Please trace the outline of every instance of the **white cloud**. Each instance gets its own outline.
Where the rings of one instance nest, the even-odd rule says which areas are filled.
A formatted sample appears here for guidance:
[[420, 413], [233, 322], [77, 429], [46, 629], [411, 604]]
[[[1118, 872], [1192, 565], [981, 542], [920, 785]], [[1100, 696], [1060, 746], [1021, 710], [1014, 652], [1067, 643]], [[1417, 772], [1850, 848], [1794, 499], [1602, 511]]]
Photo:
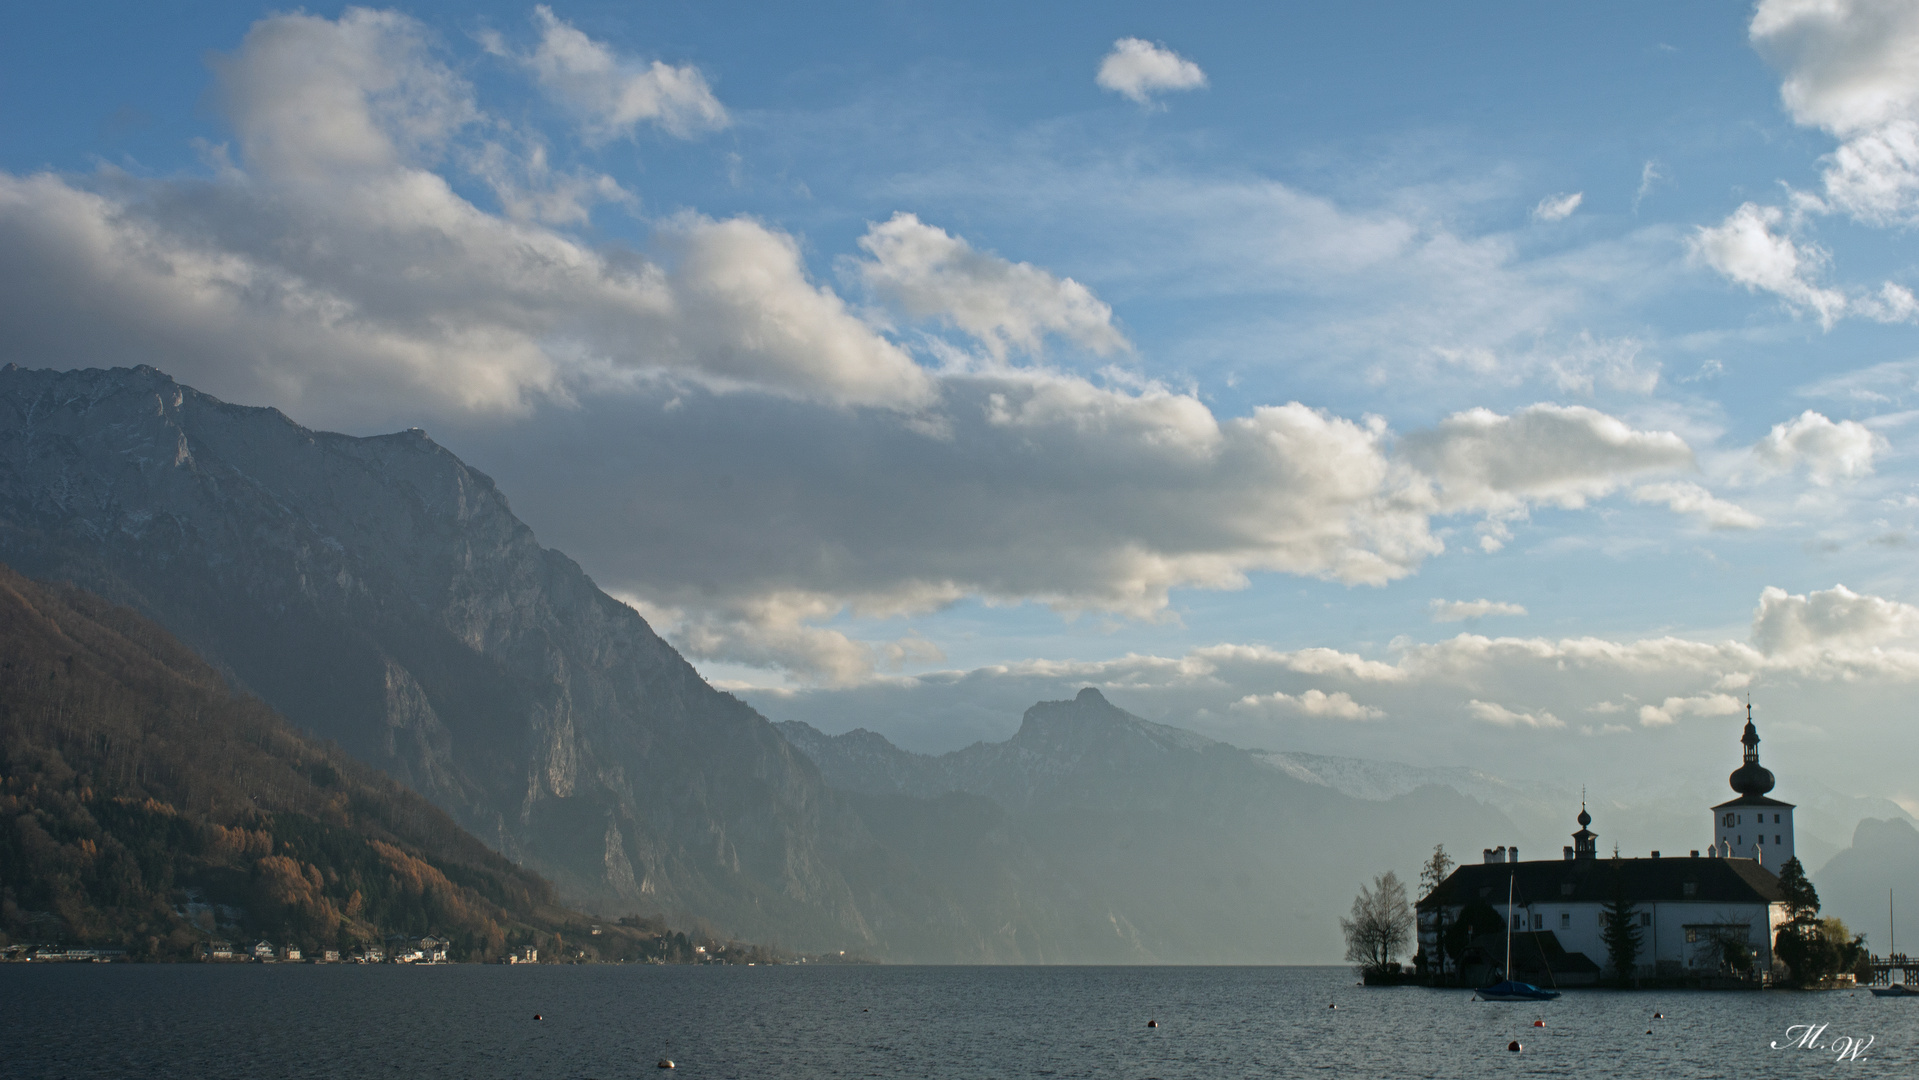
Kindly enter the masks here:
[[1561, 221], [1571, 216], [1579, 207], [1583, 200], [1583, 192], [1575, 192], [1570, 194], [1557, 194], [1543, 198], [1533, 209], [1532, 216], [1536, 221], [1553, 222]]
[[1029, 263], [1014, 263], [993, 254], [974, 250], [965, 240], [923, 223], [913, 214], [900, 212], [888, 221], [871, 225], [858, 244], [871, 257], [856, 264], [866, 284], [913, 319], [939, 319], [974, 337], [998, 359], [1011, 347], [1038, 354], [1045, 334], [1058, 334], [1102, 355], [1128, 347], [1126, 339], [1111, 324], [1111, 309], [1077, 281], [1058, 277]]
[[1659, 706], [1643, 705], [1638, 711], [1639, 723], [1645, 727], [1669, 726], [1676, 723], [1678, 718], [1685, 715], [1708, 716], [1736, 715], [1742, 710], [1742, 703], [1737, 699], [1722, 692], [1689, 696], [1668, 696]]
[[1292, 715], [1348, 721], [1374, 720], [1385, 716], [1385, 711], [1358, 703], [1345, 691], [1329, 694], [1312, 687], [1295, 696], [1280, 692], [1259, 695], [1248, 695], [1230, 705], [1231, 710], [1246, 713]]
[[1814, 483], [1825, 486], [1839, 479], [1857, 479], [1873, 472], [1873, 460], [1884, 441], [1861, 423], [1849, 420], [1835, 422], [1813, 410], [1807, 410], [1799, 416], [1776, 425], [1753, 448], [1756, 457], [1769, 466], [1785, 470], [1803, 467]]
[[1794, 307], [1813, 310], [1824, 326], [1830, 327], [1846, 310], [1847, 300], [1842, 291], [1818, 286], [1813, 281], [1829, 259], [1817, 246], [1800, 245], [1782, 231], [1774, 232], [1784, 221], [1784, 212], [1778, 208], [1745, 202], [1719, 226], [1700, 226], [1691, 241], [1692, 254], [1719, 273], [1751, 290], [1762, 290], [1776, 294]]
[[1822, 177], [1827, 199], [1859, 221], [1879, 226], [1919, 225], [1919, 124], [1903, 119], [1851, 139], [1833, 151]]
[[1756, 7], [1749, 31], [1755, 45], [1784, 71], [1780, 96], [1797, 123], [1825, 130], [1844, 141], [1829, 159], [1822, 178], [1828, 200], [1860, 221], [1880, 226], [1919, 224], [1919, 9], [1903, 0], [1764, 0]]
[[1696, 516], [1709, 528], [1717, 530], [1758, 528], [1764, 522], [1759, 516], [1733, 503], [1720, 499], [1698, 484], [1686, 481], [1672, 481], [1638, 486], [1631, 493], [1632, 501], [1650, 504], [1663, 504], [1676, 513]]
[[784, 670], [806, 684], [829, 686], [857, 685], [881, 671], [898, 671], [908, 663], [918, 666], [944, 661], [945, 653], [934, 643], [913, 632], [891, 641], [875, 643], [856, 640], [842, 631], [807, 624], [812, 621], [837, 615], [842, 607], [823, 597], [789, 593], [753, 598], [734, 604], [727, 610], [689, 610], [652, 605], [637, 597], [621, 597], [644, 615], [657, 631], [673, 638], [687, 654], [701, 658], [724, 657], [733, 662], [759, 668]]
[[1634, 212], [1637, 212], [1641, 204], [1656, 184], [1669, 178], [1658, 161], [1650, 159], [1643, 163], [1639, 185], [1635, 192], [1633, 203]]
[[219, 78], [220, 99], [253, 168], [282, 182], [324, 184], [361, 178], [377, 179], [411, 163], [435, 160], [453, 135], [480, 117], [469, 85], [449, 68], [432, 57], [430, 36], [420, 23], [398, 12], [350, 8], [337, 21], [301, 14], [277, 15], [254, 23], [237, 54], [209, 58]]
[[1897, 601], [1856, 593], [1838, 584], [1833, 589], [1795, 595], [1775, 587], [1765, 588], [1753, 617], [1752, 640], [1767, 657], [1789, 657], [1793, 654], [1840, 650], [1876, 650], [1908, 641], [1919, 631], [1919, 609]]
[[1911, 116], [1919, 105], [1919, 10], [1903, 0], [1760, 0], [1748, 29], [1754, 44], [1785, 72], [1780, 96], [1797, 122], [1847, 136]]
[[236, 54], [218, 61], [223, 102], [239, 136], [240, 161], [206, 181], [140, 180], [109, 172], [87, 184], [50, 175], [0, 177], [0, 315], [9, 327], [7, 358], [30, 364], [152, 363], [222, 396], [279, 404], [312, 423], [362, 425], [468, 412], [517, 412], [595, 381], [680, 380], [720, 389], [748, 388], [837, 404], [913, 409], [928, 401], [933, 381], [909, 356], [855, 316], [835, 293], [810, 281], [793, 238], [754, 221], [683, 217], [666, 222], [655, 236], [668, 261], [597, 250], [537, 222], [580, 218], [586, 198], [619, 195], [587, 174], [557, 182], [537, 155], [515, 160], [499, 142], [481, 142], [456, 154], [499, 190], [510, 215], [493, 214], [467, 201], [433, 168], [480, 115], [469, 87], [436, 58], [425, 30], [404, 16], [353, 9], [336, 22], [299, 14], [272, 16], [255, 25]]
[[1490, 616], [1522, 616], [1528, 614], [1527, 609], [1522, 605], [1506, 602], [1498, 602], [1482, 599], [1471, 601], [1450, 601], [1435, 599], [1430, 602], [1431, 616], [1434, 622], [1458, 622]]
[[1115, 41], [1113, 48], [1102, 60], [1095, 80], [1101, 88], [1122, 94], [1142, 105], [1150, 103], [1154, 94], [1161, 92], [1190, 90], [1207, 86], [1207, 78], [1198, 65], [1170, 50], [1139, 38], [1128, 37]]
[[515, 58], [534, 73], [542, 89], [577, 115], [589, 140], [600, 142], [632, 135], [640, 123], [652, 123], [683, 139], [701, 132], [726, 127], [730, 121], [726, 110], [712, 93], [703, 74], [693, 65], [674, 66], [656, 60], [648, 64], [624, 57], [555, 16], [547, 5], [538, 5], [534, 17], [542, 37], [532, 53]]
[[1633, 474], [1691, 467], [1694, 455], [1683, 439], [1674, 433], [1637, 431], [1618, 419], [1586, 407], [1535, 404], [1505, 417], [1483, 408], [1450, 415], [1432, 429], [1407, 435], [1399, 444], [1403, 458], [1436, 487], [1441, 512], [1484, 512], [1489, 519], [1480, 546], [1497, 551], [1508, 535], [1504, 521], [1523, 514], [1531, 503], [1574, 508], [1619, 489]]
[[1472, 699], [1467, 702], [1467, 711], [1476, 720], [1504, 727], [1526, 727], [1538, 729], [1563, 729], [1567, 725], [1548, 711], [1528, 712], [1517, 712], [1496, 703]]

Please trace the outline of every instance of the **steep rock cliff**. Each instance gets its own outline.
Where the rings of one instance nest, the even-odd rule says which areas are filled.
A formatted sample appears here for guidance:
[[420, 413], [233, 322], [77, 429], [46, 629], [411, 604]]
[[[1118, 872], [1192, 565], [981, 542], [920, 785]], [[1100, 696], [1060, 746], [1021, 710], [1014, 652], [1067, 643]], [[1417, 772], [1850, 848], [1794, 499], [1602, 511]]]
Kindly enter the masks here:
[[870, 918], [939, 902], [891, 880], [849, 883], [886, 857], [853, 811], [757, 712], [710, 686], [632, 610], [600, 591], [572, 560], [540, 546], [492, 482], [417, 430], [366, 439], [304, 429], [275, 410], [228, 405], [149, 368], [55, 372], [8, 368], [0, 372], [0, 558], [33, 576], [65, 579], [147, 613], [298, 724], [414, 786], [491, 845], [553, 879], [569, 897], [602, 910], [698, 915], [732, 932], [802, 947], [888, 949]]

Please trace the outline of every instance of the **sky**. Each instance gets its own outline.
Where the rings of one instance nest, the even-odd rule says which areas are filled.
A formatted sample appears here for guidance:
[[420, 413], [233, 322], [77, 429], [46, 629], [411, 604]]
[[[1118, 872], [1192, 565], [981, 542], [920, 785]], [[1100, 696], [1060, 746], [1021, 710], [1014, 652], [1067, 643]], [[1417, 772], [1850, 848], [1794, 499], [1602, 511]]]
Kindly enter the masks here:
[[1750, 700], [1783, 798], [1817, 790], [1919, 803], [1912, 701], [1919, 677], [1919, 357], [1910, 228], [1919, 221], [1919, 7], [1890, 0], [1774, 0], [1745, 4], [933, 4], [884, 0], [826, 5], [741, 4], [67, 5], [17, 12], [0, 59], [0, 354], [27, 367], [154, 365], [202, 391], [356, 435], [418, 427], [495, 479], [535, 532], [640, 612], [710, 678], [775, 718], [875, 731], [929, 753], [1012, 734], [1025, 707], [1094, 684], [1125, 709], [1244, 746], [1457, 766], [1588, 789], [1597, 804], [1700, 786], [1702, 840]]

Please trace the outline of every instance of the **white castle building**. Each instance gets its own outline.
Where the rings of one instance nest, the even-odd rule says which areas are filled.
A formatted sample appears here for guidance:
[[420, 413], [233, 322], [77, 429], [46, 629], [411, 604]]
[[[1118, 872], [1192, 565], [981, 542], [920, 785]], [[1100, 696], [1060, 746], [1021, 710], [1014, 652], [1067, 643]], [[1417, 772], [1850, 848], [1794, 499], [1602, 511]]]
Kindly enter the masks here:
[[1592, 817], [1583, 805], [1577, 819], [1579, 826], [1561, 859], [1520, 862], [1517, 847], [1486, 849], [1482, 863], [1460, 866], [1417, 904], [1419, 952], [1432, 970], [1446, 940], [1445, 972], [1465, 984], [1503, 978], [1506, 930], [1511, 928], [1513, 976], [1545, 987], [1590, 985], [1609, 973], [1610, 957], [1602, 936], [1608, 908], [1621, 896], [1629, 903], [1642, 939], [1633, 974], [1643, 978], [1760, 978], [1771, 969], [1773, 939], [1786, 917], [1776, 871], [1793, 855], [1792, 804], [1767, 797], [1775, 777], [1758, 763], [1758, 736], [1749, 710], [1744, 735], [1744, 762], [1728, 779], [1738, 798], [1712, 807], [1714, 841], [1707, 851], [1692, 850], [1686, 858], [1598, 856]]

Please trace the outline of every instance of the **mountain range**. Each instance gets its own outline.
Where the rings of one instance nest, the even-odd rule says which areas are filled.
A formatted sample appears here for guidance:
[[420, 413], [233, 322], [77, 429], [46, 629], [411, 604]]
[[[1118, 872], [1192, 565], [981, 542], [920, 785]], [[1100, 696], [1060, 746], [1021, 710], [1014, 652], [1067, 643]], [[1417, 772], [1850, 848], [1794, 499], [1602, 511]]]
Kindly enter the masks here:
[[564, 900], [609, 917], [645, 912], [807, 952], [843, 950], [894, 960], [986, 962], [1324, 962], [1339, 954], [1337, 922], [1359, 885], [1387, 868], [1411, 869], [1440, 841], [1457, 853], [1528, 838], [1511, 809], [1542, 806], [1542, 793], [1483, 774], [1242, 749], [1127, 714], [1093, 690], [1031, 708], [1013, 738], [934, 756], [907, 753], [868, 731], [829, 736], [796, 721], [778, 725], [708, 683], [630, 607], [604, 594], [570, 558], [541, 546], [492, 481], [417, 430], [366, 438], [308, 430], [273, 409], [227, 404], [146, 367], [58, 372], [0, 368], [0, 558], [29, 576], [84, 588], [161, 624], [237, 689], [282, 712], [293, 724], [416, 790], [495, 852], [551, 880]]

